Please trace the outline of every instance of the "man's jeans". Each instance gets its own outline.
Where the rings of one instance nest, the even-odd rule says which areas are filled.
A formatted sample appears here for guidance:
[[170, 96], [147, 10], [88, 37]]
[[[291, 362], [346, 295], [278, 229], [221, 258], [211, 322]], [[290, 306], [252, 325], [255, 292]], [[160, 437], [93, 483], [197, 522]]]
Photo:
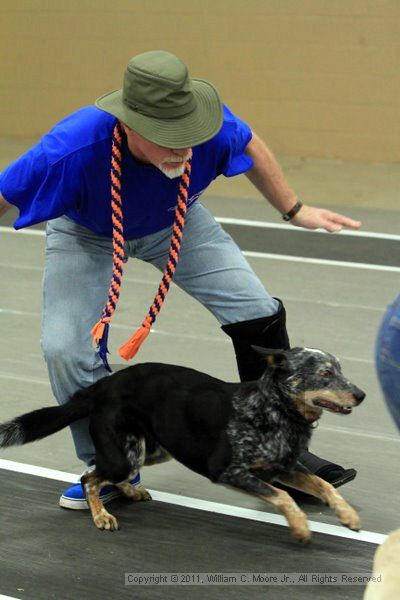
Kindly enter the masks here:
[[388, 307], [381, 324], [376, 343], [376, 364], [379, 381], [387, 404], [393, 418], [400, 430], [400, 293], [393, 303]]
[[[106, 301], [112, 273], [112, 239], [95, 234], [65, 216], [48, 222], [47, 234], [46, 262], [43, 287], [42, 334], [41, 341], [53, 392], [58, 402], [62, 405], [78, 389], [88, 386], [108, 374], [94, 348], [90, 331], [99, 318]], [[241, 253], [238, 247], [202, 204], [197, 202], [188, 209], [180, 257], [173, 281], [211, 311], [221, 325], [273, 315], [278, 309], [278, 302], [270, 296]], [[171, 227], [142, 238], [125, 241], [125, 258], [132, 257], [151, 263], [161, 271], [165, 268], [170, 243]], [[88, 419], [82, 419], [71, 426], [77, 456], [90, 466], [94, 459], [94, 448], [88, 430]], [[153, 298], [149, 297], [149, 306]]]

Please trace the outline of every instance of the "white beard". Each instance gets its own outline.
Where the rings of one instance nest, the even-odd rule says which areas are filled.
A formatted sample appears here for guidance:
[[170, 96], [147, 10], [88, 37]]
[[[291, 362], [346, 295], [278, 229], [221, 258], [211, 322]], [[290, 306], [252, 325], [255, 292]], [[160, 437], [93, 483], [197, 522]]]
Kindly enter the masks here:
[[181, 176], [184, 172], [185, 168], [185, 164], [175, 168], [168, 168], [163, 165], [164, 164], [159, 164], [161, 165], [158, 165], [159, 170], [170, 179], [173, 179]]
[[[170, 179], [173, 179], [179, 177], [184, 173], [185, 169], [185, 165], [186, 161], [192, 157], [192, 149], [189, 149], [186, 155], [182, 157], [173, 156], [168, 159], [166, 159], [158, 165], [159, 170]], [[164, 163], [175, 163], [173, 162], [181, 163], [182, 160], [184, 164], [181, 164], [175, 168], [165, 167]]]

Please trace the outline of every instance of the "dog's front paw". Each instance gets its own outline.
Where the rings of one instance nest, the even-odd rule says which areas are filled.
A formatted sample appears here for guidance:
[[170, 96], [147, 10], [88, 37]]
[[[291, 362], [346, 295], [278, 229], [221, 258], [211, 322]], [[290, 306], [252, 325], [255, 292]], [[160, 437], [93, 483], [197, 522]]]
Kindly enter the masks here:
[[347, 506], [341, 513], [339, 519], [341, 524], [347, 527], [352, 530], [357, 531], [361, 530], [361, 523], [360, 518], [356, 511], [350, 506]]
[[311, 542], [312, 534], [310, 530], [309, 529], [308, 524], [303, 524], [296, 527], [292, 527], [291, 530], [293, 535], [295, 539], [301, 543], [306, 544], [310, 543]]
[[93, 518], [95, 524], [98, 529], [103, 530], [114, 531], [119, 529], [119, 525], [117, 519], [112, 515], [106, 511], [102, 511]]
[[150, 493], [143, 487], [137, 487], [136, 490], [139, 494], [140, 496], [137, 501], [151, 501], [152, 499], [152, 497]]

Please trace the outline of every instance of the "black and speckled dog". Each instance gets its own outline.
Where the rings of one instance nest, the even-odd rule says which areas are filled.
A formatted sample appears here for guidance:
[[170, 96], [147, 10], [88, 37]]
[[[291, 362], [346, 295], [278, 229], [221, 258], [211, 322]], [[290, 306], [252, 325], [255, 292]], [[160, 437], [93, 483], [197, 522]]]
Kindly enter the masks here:
[[302, 542], [309, 542], [310, 534], [306, 517], [287, 492], [269, 484], [275, 480], [318, 497], [327, 503], [337, 514], [341, 523], [354, 530], [360, 527], [358, 515], [329, 483], [310, 473], [298, 463], [298, 458], [309, 443], [313, 424], [321, 415], [323, 409], [336, 413], [347, 414], [364, 399], [366, 394], [345, 378], [336, 357], [316, 349], [296, 348], [287, 351], [259, 350], [267, 362], [265, 372], [259, 380], [245, 383], [227, 383], [189, 368], [156, 363], [137, 364], [116, 373], [75, 394], [66, 405], [36, 410], [0, 426], [0, 447], [22, 444], [43, 438], [84, 417], [90, 417], [90, 430], [96, 449], [96, 469], [81, 478], [95, 524], [100, 529], [114, 530], [118, 528], [117, 519], [106, 511], [99, 498], [99, 490], [107, 483], [113, 483], [134, 501], [152, 499], [144, 487], [134, 487], [128, 482], [143, 466], [163, 462], [173, 457], [187, 467], [217, 483], [227, 484], [255, 495], [276, 507], [286, 518], [295, 537]]

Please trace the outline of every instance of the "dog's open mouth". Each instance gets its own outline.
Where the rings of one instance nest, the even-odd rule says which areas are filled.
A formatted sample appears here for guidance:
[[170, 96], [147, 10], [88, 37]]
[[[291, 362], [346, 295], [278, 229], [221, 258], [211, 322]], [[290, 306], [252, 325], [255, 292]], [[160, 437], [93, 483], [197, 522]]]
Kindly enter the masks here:
[[313, 402], [314, 405], [331, 411], [336, 413], [345, 414], [350, 414], [352, 411], [352, 407], [347, 407], [338, 405], [334, 403], [324, 399], [314, 399]]

